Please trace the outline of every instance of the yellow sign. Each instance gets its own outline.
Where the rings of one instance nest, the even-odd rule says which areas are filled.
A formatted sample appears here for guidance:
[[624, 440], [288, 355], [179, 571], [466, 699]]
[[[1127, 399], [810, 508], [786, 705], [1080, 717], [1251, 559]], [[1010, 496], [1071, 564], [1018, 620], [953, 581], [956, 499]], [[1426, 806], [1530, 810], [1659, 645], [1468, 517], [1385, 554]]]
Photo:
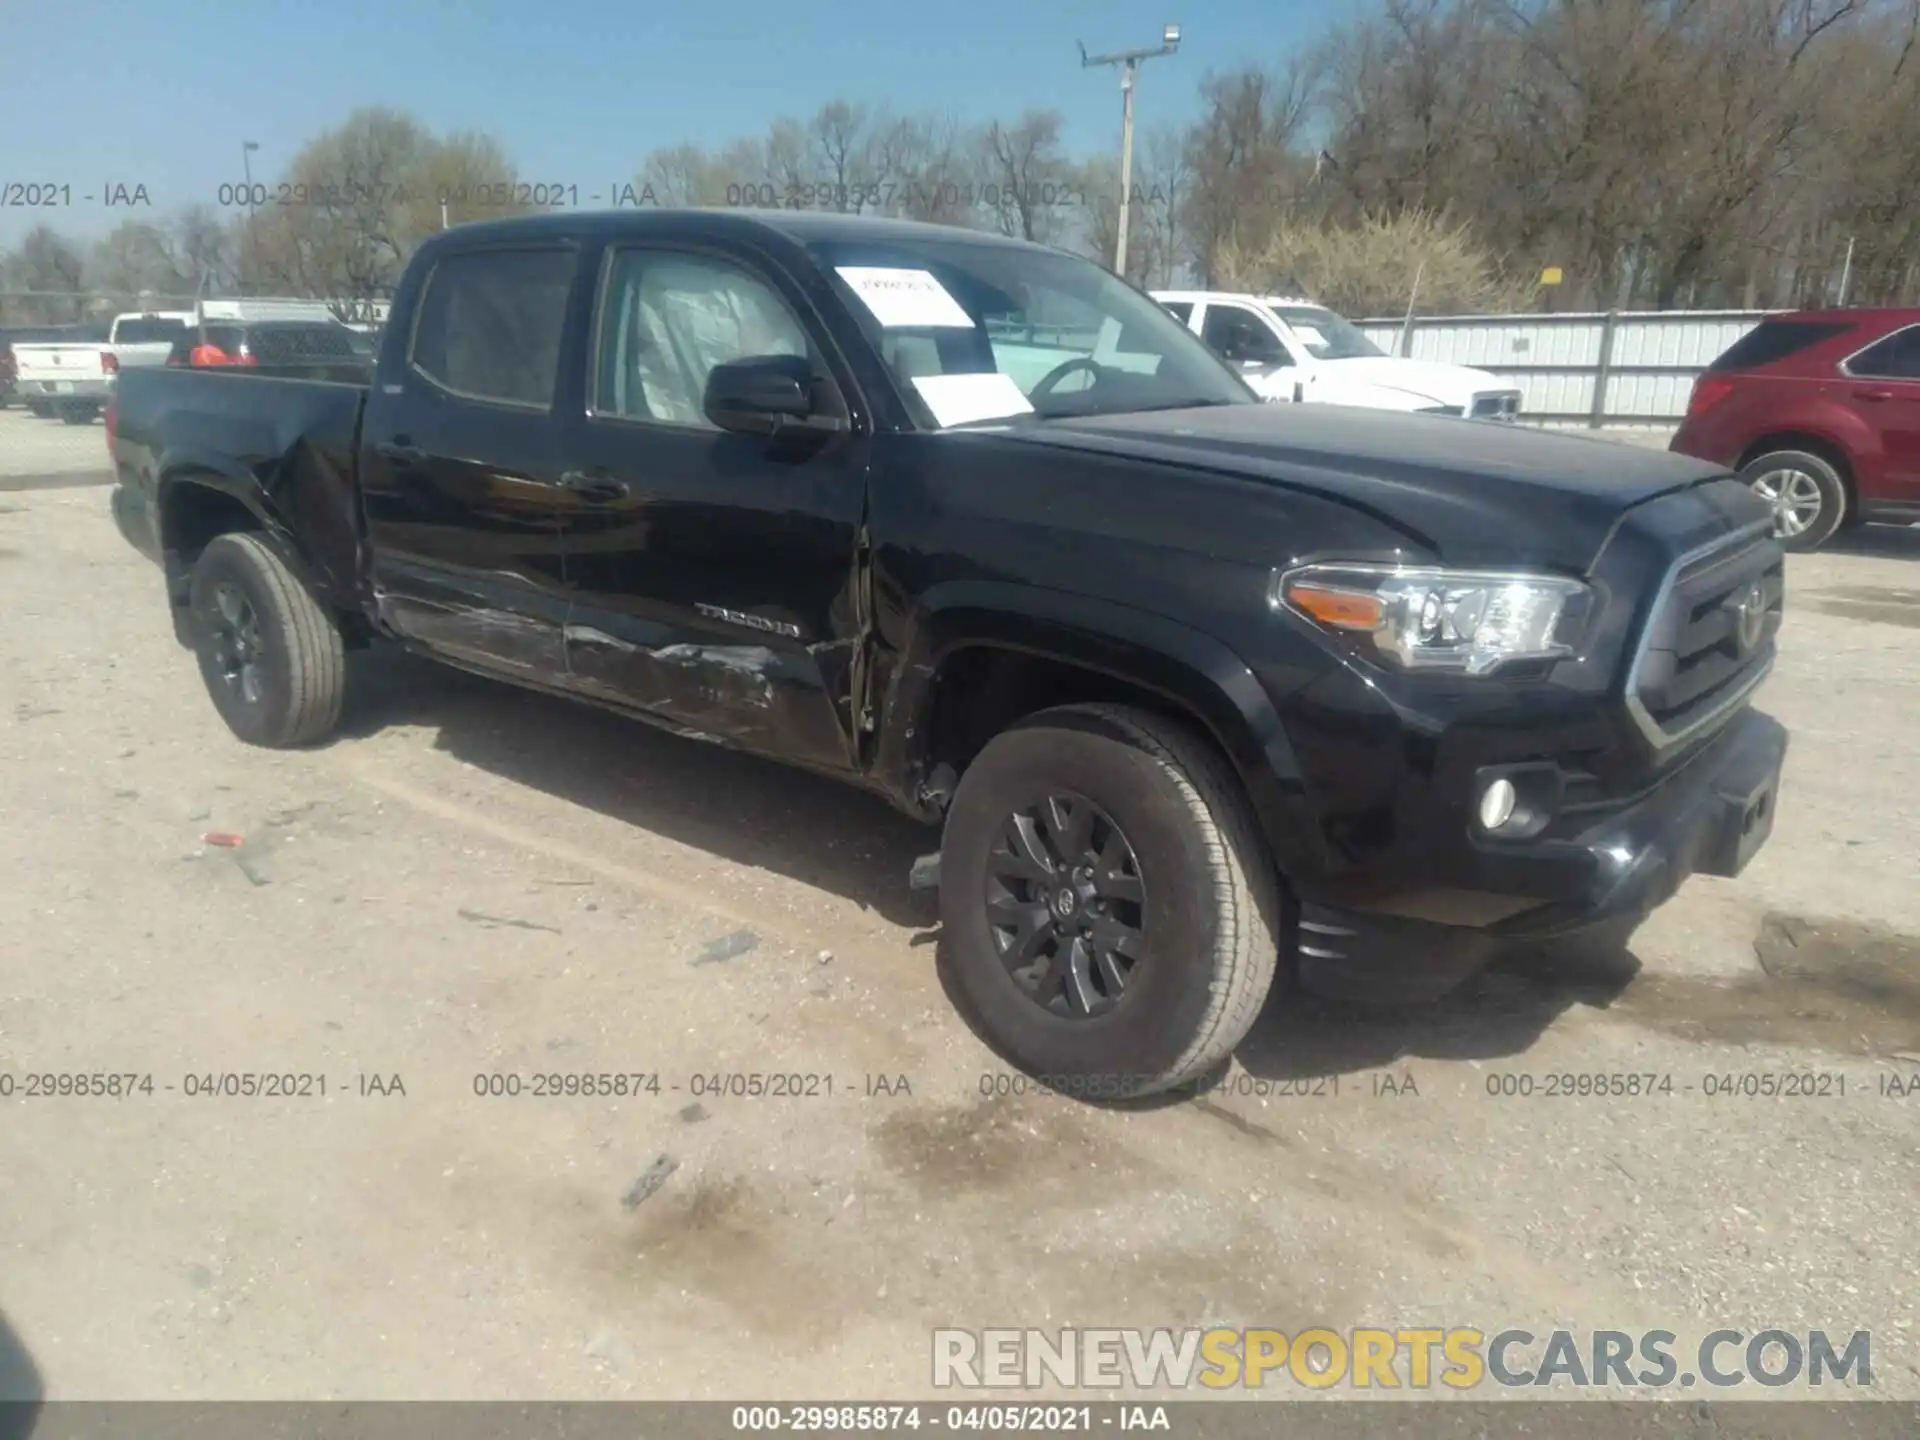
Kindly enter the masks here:
[[1543, 286], [1559, 286], [1563, 281], [1563, 270], [1559, 267], [1549, 267], [1542, 270], [1540, 281]]

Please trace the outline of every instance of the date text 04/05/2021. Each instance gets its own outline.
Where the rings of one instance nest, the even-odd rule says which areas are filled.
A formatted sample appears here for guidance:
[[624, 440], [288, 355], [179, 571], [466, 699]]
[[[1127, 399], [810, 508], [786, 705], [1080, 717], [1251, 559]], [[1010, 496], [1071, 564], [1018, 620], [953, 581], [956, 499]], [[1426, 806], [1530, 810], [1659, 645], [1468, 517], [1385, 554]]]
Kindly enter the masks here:
[[407, 1096], [404, 1078], [397, 1072], [356, 1072], [339, 1076], [313, 1071], [225, 1071], [189, 1070], [158, 1077], [151, 1071], [65, 1072], [27, 1071], [19, 1074], [0, 1072], [0, 1100], [129, 1100], [172, 1094], [189, 1098], [324, 1099], [333, 1096], [380, 1098]]
[[1062, 1405], [1009, 1403], [956, 1405], [940, 1407], [909, 1404], [858, 1404], [738, 1405], [731, 1410], [731, 1427], [737, 1432], [841, 1433], [931, 1429], [1015, 1434], [1042, 1433], [1091, 1433], [1097, 1430], [1172, 1430], [1165, 1406], [1147, 1404]]

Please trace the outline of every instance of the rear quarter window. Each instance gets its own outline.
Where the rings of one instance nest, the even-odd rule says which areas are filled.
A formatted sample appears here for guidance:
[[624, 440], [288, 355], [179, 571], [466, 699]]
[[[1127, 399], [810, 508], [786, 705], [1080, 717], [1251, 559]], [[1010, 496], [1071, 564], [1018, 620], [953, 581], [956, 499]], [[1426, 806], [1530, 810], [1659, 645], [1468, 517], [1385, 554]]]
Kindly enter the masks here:
[[1769, 320], [1762, 323], [1736, 342], [1708, 367], [1710, 373], [1751, 370], [1776, 363], [1847, 332], [1852, 327], [1849, 323], [1782, 320]]

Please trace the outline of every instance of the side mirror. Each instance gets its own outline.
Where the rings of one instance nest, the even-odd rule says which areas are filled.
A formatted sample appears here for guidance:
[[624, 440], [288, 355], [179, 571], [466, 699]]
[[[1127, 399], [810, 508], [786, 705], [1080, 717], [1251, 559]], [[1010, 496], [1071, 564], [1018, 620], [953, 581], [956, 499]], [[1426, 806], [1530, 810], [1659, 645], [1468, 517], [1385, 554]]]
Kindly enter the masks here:
[[811, 366], [806, 358], [794, 356], [749, 357], [715, 366], [708, 376], [703, 399], [703, 412], [716, 426], [735, 433], [770, 435], [793, 426], [808, 426], [813, 419]]

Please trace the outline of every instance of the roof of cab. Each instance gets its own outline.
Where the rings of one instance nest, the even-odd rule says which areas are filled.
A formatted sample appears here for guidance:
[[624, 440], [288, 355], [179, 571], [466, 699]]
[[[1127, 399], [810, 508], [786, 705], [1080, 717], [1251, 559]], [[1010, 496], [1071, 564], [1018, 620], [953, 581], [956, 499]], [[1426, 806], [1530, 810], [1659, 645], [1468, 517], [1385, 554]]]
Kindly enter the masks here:
[[594, 211], [578, 211], [497, 219], [456, 226], [431, 238], [436, 243], [475, 242], [488, 243], [547, 236], [558, 237], [610, 230], [625, 234], [684, 233], [706, 227], [719, 234], [773, 234], [802, 245], [826, 242], [970, 243], [1041, 250], [1051, 248], [983, 231], [897, 219], [822, 211], [733, 208], [647, 207]]

